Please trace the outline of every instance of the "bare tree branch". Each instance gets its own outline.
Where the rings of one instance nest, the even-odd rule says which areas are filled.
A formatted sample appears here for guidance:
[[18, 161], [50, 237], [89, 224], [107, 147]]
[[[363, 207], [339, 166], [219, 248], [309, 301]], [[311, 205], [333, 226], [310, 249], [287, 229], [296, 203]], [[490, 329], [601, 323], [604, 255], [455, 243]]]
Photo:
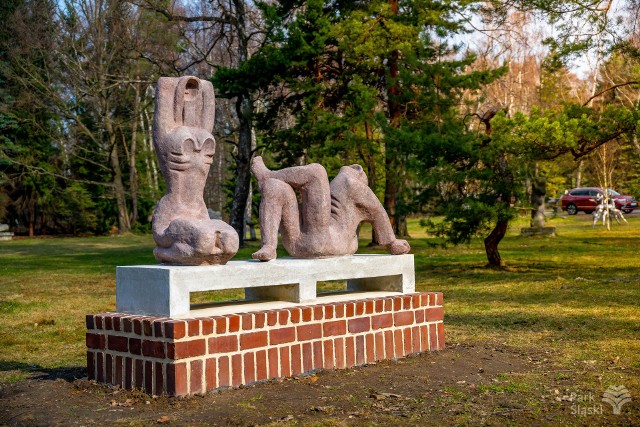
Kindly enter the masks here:
[[230, 24], [235, 25], [236, 23], [235, 19], [230, 14], [225, 14], [221, 16], [205, 15], [188, 16], [175, 14], [164, 8], [159, 6], [151, 1], [147, 0], [143, 0], [141, 1], [133, 1], [132, 3], [147, 10], [156, 12], [164, 16], [167, 20], [171, 21], [186, 22], [190, 23], [199, 22], [213, 22], [223, 24]]
[[592, 100], [604, 94], [605, 93], [615, 89], [621, 87], [637, 84], [640, 84], [640, 81], [630, 81], [628, 82], [622, 83], [615, 85], [596, 93], [592, 96], [585, 102], [584, 101], [583, 106], [587, 106]]

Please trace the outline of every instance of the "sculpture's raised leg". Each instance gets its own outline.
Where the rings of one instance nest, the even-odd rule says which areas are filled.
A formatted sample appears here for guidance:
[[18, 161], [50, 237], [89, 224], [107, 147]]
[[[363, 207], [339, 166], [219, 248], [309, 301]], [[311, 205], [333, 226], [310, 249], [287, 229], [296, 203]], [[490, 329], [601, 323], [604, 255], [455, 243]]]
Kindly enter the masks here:
[[267, 261], [276, 258], [276, 250], [278, 242], [278, 233], [281, 228], [287, 230], [287, 238], [294, 239], [298, 239], [301, 233], [300, 228], [298, 204], [294, 190], [291, 186], [280, 180], [272, 178], [264, 178], [259, 181], [262, 195], [262, 202], [260, 206], [260, 219], [262, 243], [262, 248], [252, 255], [253, 258], [262, 261]]
[[[252, 162], [252, 171], [258, 180], [262, 191], [263, 182], [267, 179], [276, 179], [285, 183], [295, 190], [299, 190], [301, 195], [301, 227], [304, 232], [327, 226], [329, 222], [331, 201], [330, 196], [330, 189], [326, 170], [319, 164], [291, 167], [276, 171], [267, 170], [261, 157], [257, 155]], [[263, 201], [265, 199], [263, 191]]]

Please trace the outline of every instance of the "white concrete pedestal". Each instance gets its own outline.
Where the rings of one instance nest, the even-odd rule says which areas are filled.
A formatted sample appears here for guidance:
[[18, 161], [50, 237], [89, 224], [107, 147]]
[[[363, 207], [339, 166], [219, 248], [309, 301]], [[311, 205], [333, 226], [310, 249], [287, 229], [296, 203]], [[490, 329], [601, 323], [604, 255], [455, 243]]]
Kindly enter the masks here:
[[161, 265], [117, 267], [116, 311], [120, 313], [178, 318], [190, 316], [190, 292], [245, 288], [246, 299], [273, 299], [305, 304], [316, 302], [316, 285], [317, 281], [347, 280], [347, 289], [353, 291], [391, 291], [409, 293], [415, 292], [414, 255], [402, 255], [358, 255], [317, 259], [279, 258], [270, 262], [248, 261], [231, 261], [225, 265], [207, 266], [183, 266]]

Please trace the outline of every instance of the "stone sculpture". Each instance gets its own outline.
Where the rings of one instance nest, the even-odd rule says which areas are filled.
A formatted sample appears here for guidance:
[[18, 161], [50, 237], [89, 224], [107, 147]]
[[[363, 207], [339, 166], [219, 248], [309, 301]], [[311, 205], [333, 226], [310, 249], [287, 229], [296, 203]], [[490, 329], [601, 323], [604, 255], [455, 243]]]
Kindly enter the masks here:
[[[323, 166], [316, 164], [287, 168], [276, 171], [268, 170], [261, 157], [255, 157], [252, 163], [252, 171], [258, 181], [262, 197], [260, 208], [260, 222], [263, 248], [253, 254], [253, 258], [263, 261], [268, 261], [276, 258], [278, 231], [282, 234], [283, 245], [290, 255], [301, 258], [315, 258], [354, 254], [358, 248], [357, 227], [362, 222], [371, 222], [379, 244], [385, 246], [391, 254], [406, 254], [411, 248], [405, 240], [396, 239], [386, 212], [378, 199], [368, 186], [368, 180], [361, 166], [355, 165], [342, 167], [338, 175], [329, 183], [326, 171]], [[295, 191], [299, 191], [301, 195], [301, 208], [299, 209]]]
[[167, 185], [167, 191], [156, 207], [152, 220], [153, 236], [157, 245], [154, 251], [155, 258], [164, 263], [197, 265], [224, 264], [237, 253], [239, 242], [238, 235], [232, 227], [220, 220], [210, 219], [203, 197], [203, 191], [215, 150], [215, 140], [211, 133], [213, 129], [215, 102], [213, 87], [211, 82], [189, 76], [177, 78], [159, 78], [156, 89], [156, 103], [153, 138], [161, 169]]

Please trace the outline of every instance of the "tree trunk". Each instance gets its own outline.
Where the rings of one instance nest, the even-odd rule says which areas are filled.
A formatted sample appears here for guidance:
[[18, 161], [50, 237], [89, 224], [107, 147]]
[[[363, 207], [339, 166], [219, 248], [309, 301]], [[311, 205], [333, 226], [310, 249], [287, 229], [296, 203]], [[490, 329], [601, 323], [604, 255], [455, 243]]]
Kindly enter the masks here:
[[217, 178], [218, 185], [219, 187], [217, 193], [217, 201], [216, 199], [217, 206], [216, 210], [217, 210], [223, 215], [225, 211], [225, 207], [227, 202], [226, 198], [226, 194], [223, 188], [224, 183], [225, 179], [225, 172], [228, 168], [228, 161], [227, 146], [221, 143], [218, 157]]
[[34, 237], [35, 233], [35, 206], [31, 206], [31, 208], [29, 211], [29, 238]]
[[122, 178], [122, 173], [119, 160], [118, 148], [118, 144], [113, 144], [110, 156], [110, 160], [113, 176], [113, 183], [114, 195], [116, 199], [118, 214], [118, 230], [119, 234], [131, 231], [131, 225], [129, 221], [129, 216], [127, 211], [126, 198], [126, 193]]
[[488, 266], [494, 268], [502, 268], [503, 266], [500, 254], [498, 248], [499, 244], [505, 235], [508, 228], [508, 219], [503, 219], [498, 221], [491, 233], [483, 240], [488, 261]]
[[[135, 92], [134, 111], [132, 121], [131, 120], [132, 126], [131, 140], [129, 152], [129, 164], [130, 172], [129, 183], [131, 199], [131, 215], [129, 221], [131, 225], [136, 224], [138, 213], [138, 175], [136, 165], [137, 141], [138, 118], [140, 102], [140, 91], [139, 82], [134, 85]], [[139, 80], [139, 76], [136, 76], [136, 80]]]
[[[238, 232], [240, 248], [244, 246], [244, 219], [251, 175], [250, 164], [252, 153], [252, 134], [253, 106], [250, 94], [246, 93], [239, 96], [236, 103], [236, 110], [239, 122], [239, 134], [236, 161], [236, 181], [230, 215], [230, 225]], [[247, 27], [247, 17], [244, 0], [233, 0], [237, 19], [236, 27], [238, 38], [237, 56], [238, 64], [243, 64], [249, 57]]]
[[575, 187], [577, 188], [581, 187], [582, 175], [584, 161], [581, 158], [578, 163], [578, 167], [576, 173]]
[[[492, 268], [502, 268], [503, 264], [501, 258], [498, 248], [499, 244], [505, 235], [508, 228], [509, 220], [508, 212], [511, 208], [510, 206], [513, 193], [514, 178], [508, 167], [508, 161], [506, 155], [502, 155], [498, 157], [496, 166], [497, 170], [497, 175], [501, 180], [501, 190], [496, 225], [489, 235], [484, 240], [485, 250], [488, 261], [488, 266]], [[485, 132], [487, 138], [491, 138], [491, 120], [500, 110], [494, 109], [484, 114], [481, 119], [485, 125]]]
[[152, 200], [156, 201], [155, 200], [156, 194], [151, 173], [151, 165], [150, 158], [152, 155], [151, 151], [149, 148], [149, 142], [148, 138], [151, 138], [151, 136], [147, 134], [145, 123], [141, 113], [139, 119], [140, 123], [140, 128], [142, 135], [143, 148], [145, 169], [146, 183], [147, 188], [150, 193]]
[[[399, 234], [398, 222], [396, 206], [397, 206], [397, 196], [399, 187], [398, 178], [398, 170], [400, 166], [397, 161], [393, 148], [388, 145], [385, 148], [385, 183], [384, 206], [387, 212], [395, 234]], [[399, 51], [393, 51], [388, 61], [389, 71], [389, 77], [392, 82], [389, 87], [387, 92], [387, 105], [391, 127], [398, 128], [401, 112], [396, 98], [399, 94], [399, 89], [395, 81], [398, 77], [399, 73], [398, 63], [399, 59]], [[397, 15], [399, 11], [398, 0], [389, 0], [390, 9], [392, 13]]]
[[[245, 212], [245, 231], [249, 234], [248, 240], [253, 241], [257, 240], [256, 235], [255, 229], [255, 225], [252, 219], [253, 207], [252, 203], [253, 199], [253, 186], [251, 180], [249, 180], [249, 186], [246, 205]], [[252, 134], [251, 151], [254, 152], [257, 146], [255, 131], [252, 128]]]
[[545, 226], [545, 215], [544, 215], [546, 191], [546, 179], [542, 177], [536, 177], [532, 180], [531, 201], [531, 206], [532, 206], [530, 226], [541, 228]]
[[[367, 150], [365, 154], [361, 149], [359, 153], [366, 167], [367, 171], [368, 185], [374, 193], [376, 189], [378, 177], [377, 176], [376, 160], [374, 150]], [[365, 121], [364, 125], [366, 138], [369, 141], [373, 141], [373, 131], [369, 122]], [[379, 245], [375, 231], [375, 230], [372, 226], [371, 242], [367, 245], [370, 247], [374, 247]]]
[[110, 148], [109, 157], [111, 172], [113, 175], [112, 179], [114, 195], [117, 207], [118, 227], [118, 233], [120, 234], [131, 231], [131, 225], [126, 202], [126, 190], [123, 181], [123, 175], [120, 162], [117, 138], [117, 129], [112, 121], [110, 103], [107, 98], [101, 98], [100, 107], [103, 119], [104, 129], [104, 139], [109, 143], [108, 147]]
[[513, 191], [513, 177], [508, 168], [507, 160], [503, 155], [498, 161], [498, 167], [499, 175], [503, 180], [502, 184], [503, 191], [500, 197], [500, 202], [497, 221], [494, 228], [484, 241], [486, 253], [490, 268], [499, 268], [503, 267], [500, 255], [498, 250], [498, 246], [502, 239], [505, 235], [508, 227], [509, 221], [508, 211], [511, 209], [510, 204]]
[[408, 233], [408, 224], [407, 217], [403, 215], [398, 219], [397, 224], [398, 231], [396, 233], [396, 237], [408, 238], [410, 237]]
[[390, 157], [388, 152], [385, 152], [385, 183], [384, 206], [387, 211], [390, 221], [395, 233], [397, 233], [396, 208], [396, 200], [398, 187], [396, 181], [397, 179], [395, 167], [395, 163]]
[[150, 155], [149, 157], [151, 166], [153, 181], [152, 192], [153, 200], [156, 201], [156, 197], [159, 195], [160, 191], [158, 172], [157, 158], [153, 142], [153, 136], [152, 121], [146, 109], [143, 109], [144, 116], [146, 120], [146, 124], [147, 128], [146, 132], [148, 145], [148, 148]]
[[245, 223], [246, 231], [248, 234], [247, 240], [253, 241], [257, 240], [254, 221], [252, 219], [252, 212], [253, 186], [251, 181], [249, 181], [249, 189], [246, 206], [245, 217]]
[[[376, 158], [374, 150], [366, 150], [366, 153], [360, 150], [360, 155], [365, 164], [367, 170], [368, 186], [375, 192], [377, 184], [377, 177]], [[372, 145], [373, 137], [373, 131], [369, 122], [364, 122], [366, 139], [371, 142], [368, 143]]]
[[251, 147], [251, 139], [252, 130], [251, 125], [252, 107], [250, 99], [245, 95], [238, 98], [236, 106], [240, 124], [239, 134], [238, 149], [235, 159], [236, 163], [236, 181], [230, 215], [230, 225], [238, 232], [240, 246], [243, 247], [244, 243], [244, 227], [245, 223], [244, 218], [249, 192], [249, 187], [251, 175], [250, 164], [252, 152]]

